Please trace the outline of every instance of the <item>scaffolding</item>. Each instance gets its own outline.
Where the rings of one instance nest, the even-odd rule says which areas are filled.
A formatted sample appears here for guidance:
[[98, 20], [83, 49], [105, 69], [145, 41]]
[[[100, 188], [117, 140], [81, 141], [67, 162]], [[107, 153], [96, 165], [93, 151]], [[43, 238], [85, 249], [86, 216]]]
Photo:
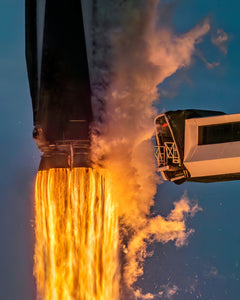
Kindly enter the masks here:
[[155, 155], [157, 159], [159, 168], [165, 167], [169, 165], [180, 165], [181, 163], [180, 157], [175, 142], [165, 142], [163, 146], [155, 146], [156, 152], [155, 150]]

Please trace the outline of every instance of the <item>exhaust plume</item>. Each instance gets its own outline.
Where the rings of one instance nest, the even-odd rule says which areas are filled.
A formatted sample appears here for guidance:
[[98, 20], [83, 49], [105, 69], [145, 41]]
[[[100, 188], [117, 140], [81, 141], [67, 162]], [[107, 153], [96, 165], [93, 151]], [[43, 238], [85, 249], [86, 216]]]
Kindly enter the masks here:
[[34, 262], [34, 270], [38, 292], [37, 299], [52, 300], [65, 300], [69, 299], [80, 300], [117, 300], [119, 288], [118, 255], [118, 225], [117, 208], [112, 200], [110, 179], [106, 170], [86, 168], [75, 168], [71, 170], [66, 168], [41, 171], [38, 172], [35, 189], [35, 207], [36, 217], [35, 234], [36, 238]]
[[[157, 216], [151, 217], [150, 208], [154, 203], [154, 197], [159, 179], [156, 174], [156, 166], [153, 146], [151, 140], [153, 133], [153, 120], [157, 112], [152, 103], [158, 98], [157, 86], [178, 70], [190, 66], [196, 46], [211, 27], [207, 18], [187, 33], [178, 35], [158, 20], [158, 13], [165, 1], [149, 0], [131, 0], [125, 1], [97, 0], [91, 2], [93, 27], [91, 48], [94, 52], [88, 57], [92, 64], [91, 81], [93, 92], [93, 102], [95, 123], [92, 129], [92, 153], [93, 169], [84, 167], [89, 165], [80, 161], [74, 166], [74, 150], [81, 148], [81, 143], [74, 148], [67, 143], [70, 153], [64, 148], [58, 158], [55, 151], [59, 152], [58, 146], [53, 149], [51, 144], [45, 155], [45, 160], [51, 160], [51, 168], [42, 167], [38, 173], [35, 188], [35, 234], [36, 238], [34, 262], [34, 269], [39, 299], [50, 300], [80, 299], [93, 300], [119, 300], [120, 273], [123, 285], [133, 298], [152, 299], [156, 296], [149, 293], [143, 295], [141, 290], [133, 287], [138, 277], [142, 275], [144, 258], [148, 255], [147, 246], [151, 241], [166, 243], [173, 240], [178, 248], [185, 244], [193, 230], [187, 228], [185, 222], [187, 216], [193, 216], [199, 209], [197, 205], [192, 206], [185, 195], [179, 202], [174, 203], [174, 207], [168, 217]], [[177, 287], [172, 285], [159, 292], [158, 297], [165, 293], [169, 298], [177, 292]], [[119, 248], [123, 249], [120, 254], [124, 262], [123, 269], [119, 268]], [[36, 137], [42, 134], [40, 128], [36, 128]], [[69, 121], [86, 121], [89, 125], [88, 120], [73, 119]], [[66, 66], [72, 66], [71, 58]], [[60, 160], [60, 156], [64, 156], [64, 164]], [[82, 148], [88, 149], [88, 144], [84, 144]], [[91, 92], [87, 87], [87, 96]], [[69, 105], [70, 111], [75, 106]], [[82, 114], [93, 114], [89, 111]], [[58, 70], [53, 77], [59, 75]], [[75, 73], [70, 75], [75, 79]], [[86, 132], [88, 137], [88, 124]]]

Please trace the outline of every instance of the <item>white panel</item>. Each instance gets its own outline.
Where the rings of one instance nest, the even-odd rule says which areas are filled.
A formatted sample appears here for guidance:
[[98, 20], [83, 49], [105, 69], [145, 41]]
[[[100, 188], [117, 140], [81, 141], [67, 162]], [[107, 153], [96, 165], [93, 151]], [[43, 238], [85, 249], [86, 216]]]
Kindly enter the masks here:
[[217, 175], [224, 174], [228, 174], [240, 172], [240, 141], [227, 143], [222, 143], [207, 145], [198, 145], [198, 127], [208, 125], [221, 124], [233, 122], [240, 122], [240, 114], [233, 114], [231, 115], [225, 115], [210, 117], [198, 118], [185, 120], [185, 137], [184, 164], [189, 171], [192, 177], [212, 176]]

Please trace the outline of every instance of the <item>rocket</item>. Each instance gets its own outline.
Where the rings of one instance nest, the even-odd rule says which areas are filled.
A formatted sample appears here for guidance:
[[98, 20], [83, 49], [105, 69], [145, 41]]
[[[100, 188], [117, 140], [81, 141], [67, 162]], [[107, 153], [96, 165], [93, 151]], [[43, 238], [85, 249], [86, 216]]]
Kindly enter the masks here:
[[39, 168], [41, 170], [47, 170], [51, 168], [63, 168], [86, 167], [90, 166], [90, 126], [92, 121], [91, 92], [84, 26], [81, 0], [26, 0], [25, 4], [26, 12], [26, 58], [29, 83], [32, 102], [34, 127], [33, 137], [36, 141], [38, 148], [42, 152], [42, 156]]

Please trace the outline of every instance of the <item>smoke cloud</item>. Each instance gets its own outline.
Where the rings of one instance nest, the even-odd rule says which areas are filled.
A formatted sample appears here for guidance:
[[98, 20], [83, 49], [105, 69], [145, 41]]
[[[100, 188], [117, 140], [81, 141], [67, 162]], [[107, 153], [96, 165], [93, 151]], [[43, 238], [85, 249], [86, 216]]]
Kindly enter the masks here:
[[[146, 1], [136, 0], [113, 2], [105, 0], [97, 1], [94, 10], [99, 12], [94, 17], [93, 48], [92, 77], [94, 111], [96, 123], [93, 129], [92, 146], [92, 158], [95, 164], [103, 166], [108, 169], [112, 175], [113, 194], [119, 207], [119, 214], [123, 223], [132, 231], [131, 238], [125, 247], [126, 261], [124, 272], [124, 279], [129, 289], [143, 272], [142, 264], [146, 255], [147, 242], [157, 241], [163, 243], [174, 240], [177, 247], [185, 244], [188, 236], [193, 232], [186, 229], [185, 220], [187, 215], [193, 216], [198, 209], [197, 205], [192, 207], [185, 196], [178, 202], [174, 203], [174, 208], [167, 218], [159, 216], [153, 218], [149, 216], [159, 178], [156, 174], [156, 165], [153, 146], [151, 140], [154, 132], [153, 121], [158, 112], [153, 107], [153, 103], [158, 99], [157, 85], [177, 71], [190, 65], [197, 45], [209, 31], [210, 27], [208, 18], [204, 20], [188, 32], [177, 36], [169, 26], [164, 27], [162, 22], [158, 22], [158, 12], [165, 1], [150, 0]], [[144, 299], [151, 299], [152, 294], [140, 296]], [[139, 297], [141, 293], [139, 289], [135, 293], [135, 297]]]
[[159, 292], [159, 294], [160, 298], [164, 297], [166, 299], [171, 299], [173, 295], [175, 295], [178, 291], [179, 290], [177, 286], [175, 285], [171, 286], [167, 285], [163, 286], [162, 287], [162, 291]]
[[[151, 138], [154, 132], [153, 121], [158, 112], [151, 106], [158, 97], [156, 86], [179, 69], [189, 65], [196, 45], [209, 30], [210, 26], [207, 19], [197, 25], [187, 33], [178, 36], [165, 27], [157, 28], [158, 1], [154, 0], [147, 1], [129, 1], [125, 8], [120, 24], [109, 25], [108, 34], [110, 38], [110, 49], [106, 48], [106, 55], [110, 58], [111, 64], [104, 69], [104, 66], [96, 67], [98, 71], [96, 78], [94, 105], [96, 109], [95, 114], [98, 121], [95, 125], [96, 129], [93, 136], [93, 159], [96, 164], [101, 164], [111, 171], [114, 184], [115, 195], [118, 199], [120, 216], [126, 217], [126, 222], [137, 227], [145, 223], [145, 218], [153, 201], [159, 179], [155, 174], [156, 166]], [[105, 83], [102, 89], [100, 81]], [[103, 109], [98, 109], [101, 104]], [[114, 13], [114, 8], [111, 19]]]
[[144, 226], [138, 230], [130, 241], [128, 245], [127, 252], [127, 264], [125, 268], [125, 272], [124, 276], [129, 288], [132, 286], [139, 276], [143, 275], [143, 262], [148, 253], [146, 251], [148, 242], [157, 242], [166, 243], [170, 241], [175, 241], [176, 246], [180, 247], [186, 244], [189, 235], [195, 231], [191, 230], [187, 230], [185, 222], [187, 216], [194, 216], [198, 210], [198, 206], [191, 206], [185, 195], [180, 201], [174, 203], [174, 208], [166, 219], [160, 216], [156, 216], [155, 218], [149, 218]]
[[214, 35], [212, 35], [211, 40], [213, 44], [219, 48], [222, 53], [226, 55], [228, 51], [228, 47], [229, 37], [227, 33], [222, 29], [217, 29], [217, 33]]

